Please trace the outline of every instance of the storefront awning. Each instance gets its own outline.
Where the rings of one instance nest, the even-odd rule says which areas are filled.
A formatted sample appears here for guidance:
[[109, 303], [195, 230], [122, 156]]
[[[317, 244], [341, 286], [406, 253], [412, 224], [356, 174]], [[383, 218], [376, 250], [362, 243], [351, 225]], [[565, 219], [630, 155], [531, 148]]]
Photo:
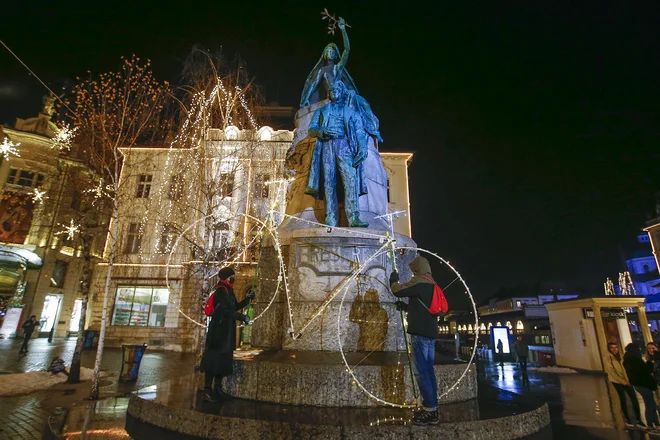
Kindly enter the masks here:
[[30, 269], [42, 267], [42, 259], [36, 254], [30, 250], [15, 246], [0, 245], [0, 265], [7, 267], [18, 267], [25, 264]]

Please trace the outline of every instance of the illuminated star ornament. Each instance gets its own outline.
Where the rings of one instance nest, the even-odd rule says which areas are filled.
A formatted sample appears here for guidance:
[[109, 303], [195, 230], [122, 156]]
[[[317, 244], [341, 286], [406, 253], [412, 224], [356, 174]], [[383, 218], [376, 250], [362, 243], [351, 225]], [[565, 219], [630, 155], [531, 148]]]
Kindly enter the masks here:
[[75, 225], [73, 219], [71, 219], [69, 226], [61, 224], [61, 226], [63, 226], [65, 230], [58, 233], [57, 234], [57, 235], [61, 235], [66, 234], [68, 240], [72, 240], [74, 237], [76, 233], [80, 232], [80, 227], [77, 225]]
[[52, 139], [51, 149], [56, 149], [60, 151], [69, 151], [76, 131], [77, 131], [78, 127], [71, 128], [68, 124], [64, 124], [57, 133]]
[[4, 156], [5, 159], [9, 159], [11, 153], [16, 156], [20, 157], [17, 147], [21, 145], [20, 143], [14, 144], [11, 140], [10, 142], [6, 136], [3, 142], [0, 146], [0, 154]]
[[34, 190], [32, 198], [33, 202], [37, 203], [42, 202], [43, 202], [45, 197], [46, 191], [41, 191], [37, 188], [34, 188]]
[[97, 186], [91, 189], [84, 191], [86, 192], [94, 195], [94, 201], [95, 201], [105, 196], [109, 197], [109, 193], [106, 191], [111, 189], [110, 185], [107, 186], [109, 187], [104, 187], [103, 177], [102, 179], [101, 177]]

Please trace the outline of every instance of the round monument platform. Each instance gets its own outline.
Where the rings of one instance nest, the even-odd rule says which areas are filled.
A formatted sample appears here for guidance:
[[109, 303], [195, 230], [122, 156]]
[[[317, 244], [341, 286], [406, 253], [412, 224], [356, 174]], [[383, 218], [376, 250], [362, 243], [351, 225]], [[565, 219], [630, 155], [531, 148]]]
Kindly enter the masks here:
[[[230, 395], [241, 398], [281, 404], [333, 407], [375, 407], [381, 405], [357, 386], [350, 375], [340, 353], [323, 351], [289, 350], [257, 351], [236, 353], [239, 358], [234, 360], [234, 374], [225, 380], [225, 388]], [[346, 361], [362, 386], [374, 395], [389, 402], [400, 405], [413, 400], [413, 389], [407, 357], [404, 352], [345, 352]], [[437, 356], [435, 368], [441, 404], [470, 400], [477, 398], [477, 384], [475, 366], [455, 361], [447, 357]], [[278, 380], [267, 380], [274, 377]]]
[[238, 438], [281, 439], [398, 439], [402, 438], [467, 440], [472, 439], [507, 440], [524, 438], [540, 431], [549, 425], [550, 421], [547, 404], [529, 400], [505, 391], [489, 387], [480, 387], [478, 398], [462, 402], [440, 405], [439, 412], [440, 424], [432, 426], [416, 426], [412, 424], [410, 410], [384, 407], [370, 408], [337, 408], [275, 404], [244, 399], [233, 399], [218, 403], [203, 402], [194, 373], [186, 376], [137, 391], [130, 396], [127, 413], [126, 430], [132, 438], [137, 440], [157, 438], [161, 440], [188, 439], [231, 439]]

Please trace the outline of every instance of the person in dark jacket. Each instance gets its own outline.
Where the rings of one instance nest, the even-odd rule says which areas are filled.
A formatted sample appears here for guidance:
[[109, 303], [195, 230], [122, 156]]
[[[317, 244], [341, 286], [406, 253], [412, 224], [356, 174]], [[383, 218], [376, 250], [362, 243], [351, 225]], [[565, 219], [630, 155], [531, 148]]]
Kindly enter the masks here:
[[520, 366], [521, 370], [525, 371], [527, 368], [527, 361], [529, 352], [529, 348], [528, 344], [524, 340], [522, 335], [518, 335], [516, 342], [514, 342], [514, 350], [516, 354], [518, 362]]
[[233, 371], [233, 352], [236, 347], [236, 334], [237, 320], [248, 325], [250, 318], [239, 311], [248, 305], [255, 295], [251, 290], [241, 302], [237, 302], [234, 292], [233, 286], [235, 279], [235, 273], [233, 269], [225, 266], [218, 274], [220, 280], [213, 295], [213, 301], [214, 307], [207, 333], [205, 349], [201, 363], [200, 368], [205, 374], [205, 392], [204, 399], [208, 401], [217, 401], [221, 399], [230, 397], [222, 389], [222, 378], [231, 375]]
[[400, 284], [398, 272], [394, 271], [390, 277], [390, 284], [393, 294], [399, 298], [408, 298], [407, 304], [397, 300], [397, 307], [408, 310], [408, 324], [407, 333], [411, 335], [412, 352], [414, 372], [422, 400], [422, 410], [415, 413], [414, 422], [420, 425], [439, 424], [438, 413], [438, 387], [434, 368], [435, 348], [435, 342], [438, 337], [437, 315], [430, 314], [429, 309], [433, 297], [434, 283], [429, 262], [423, 257], [416, 257], [409, 266], [413, 273], [412, 279], [404, 284]]
[[21, 347], [18, 354], [28, 353], [28, 343], [31, 338], [33, 333], [35, 329], [38, 325], [38, 321], [37, 320], [36, 315], [31, 315], [30, 319], [26, 320], [22, 326], [24, 333], [24, 339]]
[[646, 344], [647, 352], [647, 361], [651, 361], [653, 364], [653, 371], [652, 375], [656, 383], [660, 384], [660, 350], [658, 349], [658, 345], [654, 342], [650, 342]]
[[655, 390], [657, 390], [657, 384], [652, 376], [653, 368], [652, 361], [645, 362], [642, 358], [639, 346], [633, 343], [626, 345], [623, 363], [630, 383], [642, 397], [645, 405], [645, 416], [648, 429], [657, 429], [660, 425], [657, 414], [657, 410], [654, 395]]

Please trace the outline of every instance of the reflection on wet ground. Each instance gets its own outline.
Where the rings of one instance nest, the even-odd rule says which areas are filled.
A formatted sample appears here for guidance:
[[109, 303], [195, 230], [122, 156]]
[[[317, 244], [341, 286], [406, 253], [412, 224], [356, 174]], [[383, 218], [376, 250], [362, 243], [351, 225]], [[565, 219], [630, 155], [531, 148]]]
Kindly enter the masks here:
[[536, 440], [577, 438], [575, 439], [654, 439], [660, 437], [637, 431], [623, 431], [623, 420], [619, 413], [620, 409], [618, 402], [613, 405], [611, 399], [612, 394], [605, 376], [593, 374], [562, 374], [533, 371], [528, 371], [528, 381], [523, 381], [523, 377], [516, 364], [506, 364], [502, 367], [490, 363], [483, 363], [480, 367], [480, 383], [488, 383], [498, 388], [523, 396], [532, 396], [548, 403], [550, 409], [552, 424], [551, 429], [530, 438]]
[[[529, 371], [527, 383], [523, 383], [522, 376], [517, 367], [511, 364], [501, 367], [488, 364], [480, 364], [480, 402], [467, 402], [442, 406], [440, 413], [443, 422], [465, 421], [495, 417], [519, 411], [528, 405], [527, 398], [535, 398], [549, 403], [553, 427], [529, 438], [529, 440], [572, 439], [587, 439], [636, 440], [660, 438], [640, 432], [628, 432], [616, 427], [622, 425], [622, 419], [613, 411], [606, 377], [598, 375], [545, 373], [538, 371]], [[166, 401], [173, 405], [221, 415], [243, 414], [253, 418], [300, 420], [322, 419], [327, 423], [347, 423], [400, 424], [409, 423], [410, 412], [393, 408], [371, 408], [355, 410], [313, 408], [300, 413], [300, 408], [252, 402], [244, 400], [234, 400], [224, 404], [203, 403], [196, 389], [193, 375], [189, 374], [158, 385], [145, 388], [139, 391], [141, 397]], [[86, 430], [86, 438], [125, 439], [129, 437], [124, 429], [127, 397], [117, 397], [88, 405], [83, 403], [74, 406], [70, 411], [66, 427], [67, 439], [80, 438], [81, 431]]]

